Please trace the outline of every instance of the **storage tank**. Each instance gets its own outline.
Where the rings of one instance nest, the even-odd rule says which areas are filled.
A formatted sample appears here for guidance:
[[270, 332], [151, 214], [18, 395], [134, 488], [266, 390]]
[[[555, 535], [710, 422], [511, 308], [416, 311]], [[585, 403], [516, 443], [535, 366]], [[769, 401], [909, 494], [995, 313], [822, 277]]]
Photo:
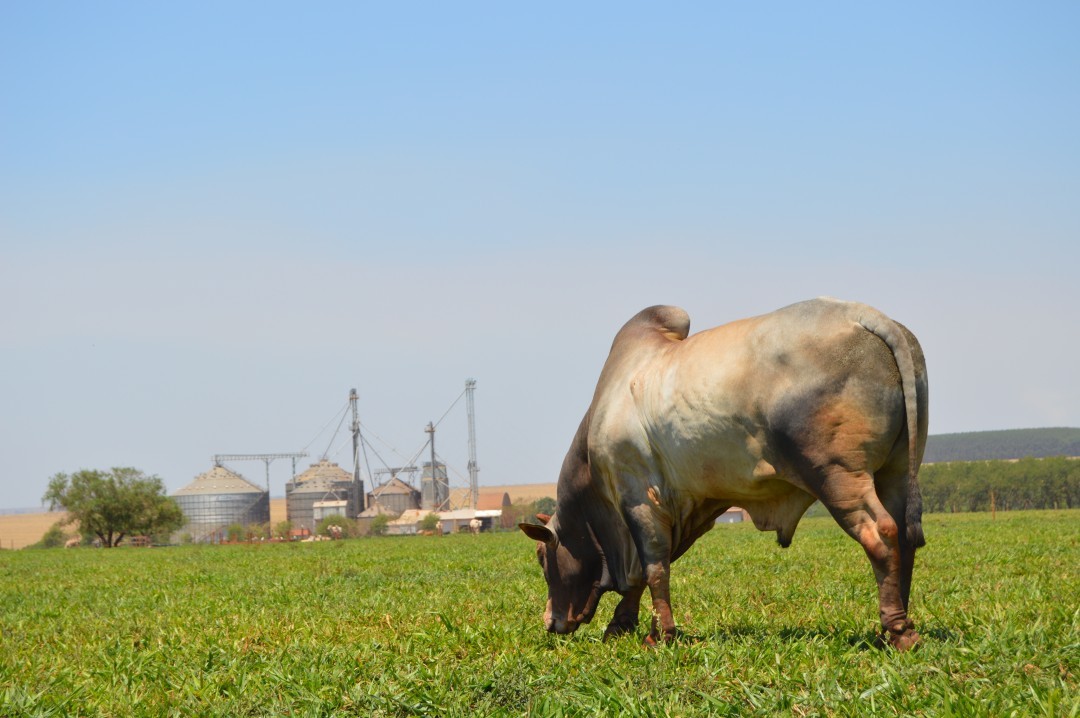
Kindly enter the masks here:
[[424, 462], [421, 483], [421, 509], [432, 511], [441, 511], [447, 508], [449, 496], [449, 486], [445, 464], [437, 463], [434, 475], [431, 466], [431, 462]]
[[[355, 482], [352, 475], [335, 463], [322, 459], [286, 485], [286, 511], [288, 520], [292, 522], [294, 529], [306, 528], [314, 532], [319, 519], [327, 515], [327, 502], [346, 502], [342, 508], [347, 518], [356, 518], [360, 511], [361, 486]], [[343, 513], [335, 507], [333, 513]], [[315, 503], [321, 504], [317, 513]]]
[[[406, 511], [420, 509], [420, 492], [395, 476], [388, 482], [376, 488], [368, 494], [368, 506], [372, 507], [377, 504], [383, 512], [398, 515]], [[375, 511], [372, 515], [378, 515], [379, 511]]]
[[223, 466], [215, 466], [211, 470], [200, 475], [190, 484], [174, 493], [173, 497], [187, 520], [186, 525], [180, 530], [179, 534], [189, 534], [194, 542], [221, 541], [230, 525], [237, 524], [246, 526], [269, 524], [270, 518], [269, 496], [268, 492]]

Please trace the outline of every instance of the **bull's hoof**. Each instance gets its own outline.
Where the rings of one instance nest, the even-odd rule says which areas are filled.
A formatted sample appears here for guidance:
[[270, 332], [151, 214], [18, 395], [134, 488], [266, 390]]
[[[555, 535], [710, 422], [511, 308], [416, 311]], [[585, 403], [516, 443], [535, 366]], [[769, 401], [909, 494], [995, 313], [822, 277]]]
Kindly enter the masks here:
[[920, 641], [920, 637], [918, 633], [912, 629], [907, 629], [898, 634], [890, 633], [889, 638], [889, 642], [892, 647], [899, 652], [905, 652], [917, 647]]
[[648, 648], [655, 648], [663, 644], [670, 644], [675, 642], [680, 639], [688, 638], [690, 634], [686, 634], [677, 628], [675, 628], [662, 632], [653, 631], [646, 635], [642, 644]]

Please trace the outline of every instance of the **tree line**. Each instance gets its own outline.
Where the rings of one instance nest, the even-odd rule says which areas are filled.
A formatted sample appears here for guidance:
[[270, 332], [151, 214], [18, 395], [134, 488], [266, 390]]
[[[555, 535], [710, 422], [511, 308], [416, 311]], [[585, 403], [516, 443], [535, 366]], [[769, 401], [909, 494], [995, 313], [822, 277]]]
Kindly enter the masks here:
[[1060, 457], [1038, 459], [1030, 458], [1013, 461], [994, 460], [924, 464], [919, 473], [924, 510], [928, 512], [971, 512], [996, 510], [1059, 509], [1080, 507], [1080, 460]]

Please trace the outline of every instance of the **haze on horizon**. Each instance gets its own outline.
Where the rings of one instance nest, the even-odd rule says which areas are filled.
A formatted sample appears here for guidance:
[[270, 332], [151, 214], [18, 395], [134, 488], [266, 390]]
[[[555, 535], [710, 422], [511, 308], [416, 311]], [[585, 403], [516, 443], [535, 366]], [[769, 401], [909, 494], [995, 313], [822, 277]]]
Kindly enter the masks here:
[[[15, 0], [0, 11], [0, 508], [36, 506], [54, 473], [129, 464], [162, 477], [172, 492], [209, 468], [212, 453], [306, 451], [351, 466], [351, 447], [318, 431], [358, 388], [362, 423], [388, 463], [410, 457], [473, 376], [481, 485], [553, 482], [616, 330], [639, 309], [659, 302], [684, 306], [697, 330], [822, 294], [864, 301], [912, 328], [926, 351], [931, 383], [931, 433], [1080, 425], [1080, 282], [1080, 122], [1078, 8], [1075, 4], [730, 5], [559, 4], [520, 8], [496, 3], [293, 6], [281, 3], [52, 5]], [[466, 469], [465, 403], [458, 403], [440, 426], [436, 448], [453, 470]], [[291, 467], [272, 464], [272, 494], [281, 494]], [[259, 462], [230, 465], [260, 485], [265, 467]]]

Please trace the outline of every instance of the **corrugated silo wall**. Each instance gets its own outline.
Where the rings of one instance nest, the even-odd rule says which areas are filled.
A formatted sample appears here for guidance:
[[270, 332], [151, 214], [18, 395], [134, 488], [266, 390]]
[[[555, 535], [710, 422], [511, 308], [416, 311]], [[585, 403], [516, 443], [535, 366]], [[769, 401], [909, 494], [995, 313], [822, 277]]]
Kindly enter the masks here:
[[297, 491], [298, 485], [289, 481], [286, 485], [286, 508], [287, 520], [291, 522], [294, 529], [306, 528], [312, 531], [314, 530], [313, 517], [313, 503], [322, 497], [316, 493]]
[[204, 542], [214, 540], [220, 540], [230, 525], [237, 524], [246, 526], [264, 524], [268, 524], [270, 520], [270, 511], [269, 494], [265, 492], [242, 492], [244, 493], [200, 494], [181, 495], [173, 497], [187, 520], [186, 525], [180, 530], [180, 534], [189, 534], [194, 542]]
[[412, 510], [420, 508], [419, 502], [416, 500], [417, 493], [387, 493], [379, 496], [378, 501], [381, 506], [388, 511], [398, 514], [400, 514], [408, 510]]
[[294, 529], [306, 528], [314, 533], [317, 523], [314, 519], [314, 503], [326, 500], [347, 500], [347, 518], [354, 518], [360, 513], [359, 486], [355, 481], [333, 481], [326, 490], [314, 491], [305, 491], [305, 484], [297, 482], [287, 482], [286, 487], [286, 514]]
[[432, 478], [431, 463], [425, 461], [421, 481], [421, 509], [432, 511], [442, 510], [449, 497], [449, 489], [445, 464], [438, 463], [436, 467], [435, 479]]

